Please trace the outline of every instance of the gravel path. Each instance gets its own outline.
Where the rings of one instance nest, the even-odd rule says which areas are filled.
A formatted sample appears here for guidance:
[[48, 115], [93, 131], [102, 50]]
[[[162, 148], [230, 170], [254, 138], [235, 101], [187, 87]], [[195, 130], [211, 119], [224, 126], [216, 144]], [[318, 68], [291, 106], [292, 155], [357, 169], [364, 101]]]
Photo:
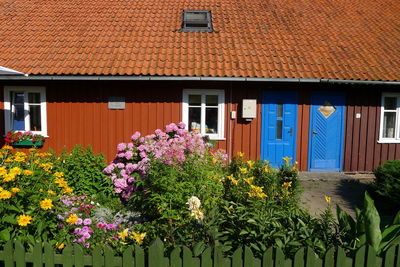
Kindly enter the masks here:
[[324, 198], [325, 195], [331, 197], [331, 204], [333, 208], [333, 212], [336, 213], [336, 204], [340, 205], [342, 209], [349, 213], [351, 216], [355, 217], [355, 208], [358, 207], [362, 209], [364, 194], [367, 184], [371, 182], [373, 178], [373, 175], [367, 174], [347, 175], [343, 173], [311, 172], [302, 172], [300, 175], [301, 183], [303, 191], [301, 198], [303, 207], [309, 210], [312, 215], [317, 215], [326, 209], [327, 204]]

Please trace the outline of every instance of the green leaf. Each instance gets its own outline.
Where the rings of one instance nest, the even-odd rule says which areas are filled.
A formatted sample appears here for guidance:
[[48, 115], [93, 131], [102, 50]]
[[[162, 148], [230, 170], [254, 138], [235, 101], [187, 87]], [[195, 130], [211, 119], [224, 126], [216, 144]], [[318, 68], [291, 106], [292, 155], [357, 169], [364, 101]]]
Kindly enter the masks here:
[[353, 218], [347, 213], [341, 209], [339, 205], [337, 205], [337, 216], [339, 224], [339, 228], [341, 231], [352, 232], [354, 235], [356, 231], [356, 224]]
[[193, 253], [195, 257], [198, 257], [203, 252], [206, 247], [206, 246], [203, 242], [200, 242], [196, 243], [193, 247]]
[[400, 210], [396, 215], [393, 221], [393, 224], [400, 224]]
[[376, 250], [374, 251], [378, 251], [380, 242], [381, 242], [382, 237], [380, 227], [380, 217], [378, 212], [376, 208], [375, 207], [373, 199], [371, 198], [367, 192], [365, 192], [364, 205], [365, 226], [367, 242]]
[[2, 218], [3, 223], [4, 222], [6, 222], [11, 224], [15, 224], [16, 222], [15, 218], [13, 217], [15, 216], [9, 215], [5, 216]]
[[382, 239], [380, 244], [378, 254], [379, 254], [385, 251], [389, 246], [394, 245], [400, 244], [400, 225], [392, 225], [383, 231], [382, 235]]
[[0, 239], [4, 241], [9, 241], [11, 237], [10, 233], [8, 229], [5, 229], [1, 231], [0, 234]]

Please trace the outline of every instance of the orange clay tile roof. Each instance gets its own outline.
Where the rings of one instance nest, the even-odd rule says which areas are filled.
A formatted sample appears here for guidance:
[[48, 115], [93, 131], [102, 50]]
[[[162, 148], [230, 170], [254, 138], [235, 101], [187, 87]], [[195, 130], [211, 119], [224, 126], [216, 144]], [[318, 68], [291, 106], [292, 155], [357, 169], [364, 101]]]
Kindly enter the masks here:
[[[177, 76], [245, 77], [375, 80], [400, 81], [400, 0], [182, 0], [0, 0], [0, 65], [12, 69], [33, 75], [140, 75]], [[187, 33], [179, 32], [183, 9], [202, 10], [212, 10], [214, 33]]]

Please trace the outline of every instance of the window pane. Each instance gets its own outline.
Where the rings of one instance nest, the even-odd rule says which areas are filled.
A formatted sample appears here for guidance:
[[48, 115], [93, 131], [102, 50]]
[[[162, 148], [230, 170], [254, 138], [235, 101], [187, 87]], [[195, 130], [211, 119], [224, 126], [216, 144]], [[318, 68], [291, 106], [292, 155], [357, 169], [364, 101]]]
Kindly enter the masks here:
[[34, 103], [39, 104], [40, 102], [40, 93], [28, 93], [28, 99], [29, 103], [34, 104]]
[[386, 112], [384, 113], [383, 132], [383, 137], [386, 138], [395, 138], [395, 129], [396, 113], [394, 112]]
[[277, 116], [278, 118], [282, 118], [283, 116], [283, 104], [277, 104]]
[[201, 122], [201, 108], [199, 107], [190, 107], [189, 110], [189, 131], [200, 132]]
[[201, 95], [189, 95], [189, 105], [192, 106], [200, 106], [201, 104]]
[[282, 138], [282, 120], [277, 120], [276, 131], [276, 138], [277, 140], [281, 140]]
[[24, 102], [24, 93], [20, 93], [16, 92], [14, 94], [14, 99], [13, 103], [18, 104], [23, 104]]
[[384, 100], [384, 109], [387, 110], [395, 110], [397, 106], [397, 98], [395, 97], [385, 97]]
[[218, 109], [216, 108], [206, 108], [206, 133], [210, 134], [214, 134], [218, 133]]
[[14, 105], [13, 120], [13, 125], [12, 129], [15, 130], [25, 130], [24, 111], [24, 105], [18, 104], [16, 105]]
[[186, 14], [186, 18], [187, 22], [189, 20], [203, 20], [207, 21], [207, 13], [205, 12], [187, 12]]
[[41, 116], [40, 105], [30, 105], [29, 107], [30, 123], [31, 131], [41, 131]]
[[218, 95], [207, 95], [206, 98], [206, 106], [218, 106]]

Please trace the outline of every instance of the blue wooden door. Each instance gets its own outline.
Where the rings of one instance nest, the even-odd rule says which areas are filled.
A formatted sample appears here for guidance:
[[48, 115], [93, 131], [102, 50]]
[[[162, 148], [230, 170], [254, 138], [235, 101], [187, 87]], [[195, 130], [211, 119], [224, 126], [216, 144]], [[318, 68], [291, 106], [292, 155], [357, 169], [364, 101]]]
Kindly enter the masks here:
[[310, 126], [309, 171], [340, 171], [342, 170], [344, 119], [344, 113], [345, 97], [343, 93], [333, 92], [314, 92], [311, 97]]
[[278, 167], [283, 164], [283, 157], [290, 157], [293, 164], [295, 162], [297, 114], [297, 93], [284, 91], [283, 92], [265, 91], [263, 95], [262, 108], [262, 113], [261, 158], [264, 160], [268, 160], [273, 167]]

